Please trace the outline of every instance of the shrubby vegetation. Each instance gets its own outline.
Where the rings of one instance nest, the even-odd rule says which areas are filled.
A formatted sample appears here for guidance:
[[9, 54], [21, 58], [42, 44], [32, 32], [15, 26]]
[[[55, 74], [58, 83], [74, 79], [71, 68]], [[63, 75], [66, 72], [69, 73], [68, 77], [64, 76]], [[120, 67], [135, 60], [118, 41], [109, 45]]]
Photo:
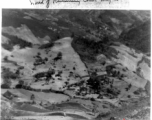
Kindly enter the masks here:
[[79, 37], [75, 37], [72, 39], [74, 39], [72, 43], [72, 46], [78, 53], [82, 59], [83, 60], [93, 61], [97, 60], [95, 58], [95, 56], [104, 52], [107, 51], [108, 47], [107, 44], [109, 44], [109, 38], [107, 36], [103, 37], [100, 41], [96, 41], [93, 39], [91, 39], [85, 36], [83, 37], [77, 36]]
[[49, 42], [49, 43], [44, 44], [39, 47], [41, 49], [45, 49], [50, 48], [54, 46], [54, 43], [53, 42]]
[[3, 66], [2, 71], [3, 85], [2, 83], [1, 88], [10, 88], [11, 84], [11, 79], [15, 79], [19, 78], [19, 75], [15, 73], [12, 72], [12, 70], [11, 72], [9, 68], [4, 68]]
[[112, 86], [112, 82], [108, 77], [104, 76], [98, 76], [95, 75], [91, 76], [89, 80], [88, 79], [87, 83], [91, 89], [94, 93], [100, 94], [100, 97], [98, 98], [102, 98], [102, 95], [109, 97], [111, 99], [116, 97], [120, 94], [120, 90], [119, 90], [115, 87]]
[[39, 51], [35, 57], [34, 55], [35, 60], [33, 64], [35, 66], [45, 64], [48, 60], [48, 58], [47, 57], [43, 58], [41, 57], [41, 53]]
[[17, 37], [17, 36], [10, 35], [5, 33], [2, 33], [4, 36], [10, 39], [8, 42], [9, 43], [2, 43], [2, 46], [6, 49], [10, 51], [14, 49], [12, 48], [16, 45], [20, 46], [20, 50], [21, 49], [28, 47], [32, 47], [32, 43], [26, 41]]
[[58, 52], [57, 56], [54, 58], [54, 61], [57, 61], [62, 59], [62, 52]]

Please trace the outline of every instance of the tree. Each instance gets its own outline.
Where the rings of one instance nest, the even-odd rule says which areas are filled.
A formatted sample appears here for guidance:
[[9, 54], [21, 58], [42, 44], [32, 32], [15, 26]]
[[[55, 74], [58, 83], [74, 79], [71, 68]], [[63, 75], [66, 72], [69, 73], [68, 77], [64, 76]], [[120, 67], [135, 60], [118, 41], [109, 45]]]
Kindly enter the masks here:
[[54, 57], [54, 61], [57, 61], [62, 59], [62, 52], [59, 52], [55, 58]]
[[58, 33], [57, 35], [57, 39], [60, 39], [60, 35]]
[[60, 57], [62, 57], [62, 52], [59, 52], [57, 56]]
[[20, 69], [17, 69], [15, 73], [18, 75], [20, 74]]
[[30, 100], [31, 98], [33, 105], [35, 102], [35, 96], [36, 95], [32, 94]]
[[90, 98], [91, 101], [95, 101], [95, 99], [94, 98]]
[[39, 52], [36, 54], [39, 56], [42, 54]]
[[76, 70], [75, 66], [74, 68], [73, 66], [73, 70]]
[[8, 56], [5, 56], [4, 59], [5, 62], [9, 61], [8, 60]]
[[39, 105], [42, 106], [43, 106], [43, 102], [41, 101]]
[[19, 80], [19, 82], [18, 83], [23, 86], [24, 85], [24, 81], [23, 80]]
[[130, 90], [130, 89], [132, 86], [130, 83], [126, 89], [126, 91]]
[[23, 80], [19, 80], [18, 83], [15, 88], [23, 88], [24, 82]]
[[113, 117], [111, 117], [110, 120], [115, 120], [115, 118]]
[[49, 58], [45, 57], [45, 61], [48, 61], [48, 59]]
[[94, 90], [94, 92], [98, 93], [102, 88], [101, 79], [99, 76], [98, 78], [96, 72], [95, 72], [91, 74], [90, 78], [87, 82], [87, 83], [90, 87], [90, 88]]
[[10, 87], [10, 85], [6, 84], [1, 84], [1, 88], [4, 89], [9, 89]]
[[30, 99], [33, 100], [35, 99], [35, 95], [33, 94], [32, 94]]
[[7, 84], [5, 85], [10, 87], [12, 82], [10, 81], [13, 79], [15, 79], [19, 77], [18, 75], [14, 73], [8, 68], [5, 68], [5, 66], [2, 70], [2, 72], [3, 84]]
[[47, 73], [46, 76], [46, 84], [48, 84], [50, 80], [51, 78], [52, 80], [52, 75], [55, 74], [55, 70], [50, 68]]

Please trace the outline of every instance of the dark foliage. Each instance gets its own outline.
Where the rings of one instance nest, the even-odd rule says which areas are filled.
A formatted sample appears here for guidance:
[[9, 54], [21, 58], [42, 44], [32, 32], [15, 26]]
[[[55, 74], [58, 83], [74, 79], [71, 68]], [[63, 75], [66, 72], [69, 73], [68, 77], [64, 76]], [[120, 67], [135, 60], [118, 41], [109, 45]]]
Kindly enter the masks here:
[[51, 43], [44, 44], [39, 47], [41, 49], [45, 49], [50, 48], [54, 46], [54, 43], [53, 42], [49, 42]]
[[38, 79], [42, 77], [45, 77], [46, 76], [46, 72], [40, 72], [42, 73], [38, 73], [33, 76], [37, 79]]
[[5, 87], [9, 86], [10, 88], [11, 84], [11, 79], [15, 79], [19, 78], [19, 76], [11, 71], [10, 70], [9, 68], [3, 68], [2, 71], [3, 84], [4, 85], [0, 87]]
[[144, 23], [130, 29], [131, 30], [125, 31], [121, 34], [119, 40], [120, 38], [120, 42], [124, 43], [130, 47], [136, 49], [138, 51], [140, 51], [144, 53], [149, 53], [150, 51], [150, 23], [151, 25], [150, 21], [148, 21]]
[[90, 87], [92, 89], [95, 91], [100, 91], [101, 89], [101, 87], [100, 80], [99, 80], [95, 78], [93, 79], [94, 78], [90, 78], [87, 83]]
[[62, 52], [59, 52], [55, 58], [54, 57], [54, 61], [57, 61], [62, 59]]
[[108, 113], [101, 113], [95, 118], [98, 120], [102, 120], [102, 118], [104, 118], [110, 115], [110, 112], [106, 112]]
[[23, 86], [24, 85], [18, 84], [14, 87], [17, 89], [21, 89]]
[[20, 46], [21, 49], [27, 47], [32, 47], [32, 43], [26, 41], [21, 39], [16, 36], [11, 35], [4, 33], [2, 33], [4, 36], [10, 39], [8, 42], [9, 43], [2, 43], [2, 46], [6, 49], [10, 51], [14, 48], [12, 47], [16, 45]]
[[7, 84], [1, 84], [1, 88], [4, 89], [9, 89], [11, 87]]
[[[17, 10], [8, 10], [7, 14], [6, 11], [7, 10], [3, 10], [2, 16], [3, 14], [2, 21], [2, 26], [4, 27], [8, 26], [12, 26], [16, 28], [16, 27], [20, 27], [22, 25], [20, 24], [25, 24], [32, 32], [36, 37], [44, 38], [47, 34], [51, 39], [55, 37], [53, 36], [56, 36], [56, 33], [53, 33], [55, 32], [48, 29], [49, 23], [47, 22], [43, 22], [34, 18], [32, 19], [25, 19], [23, 18], [25, 15], [23, 11]], [[13, 11], [17, 12], [17, 15], [11, 12]]]
[[109, 38], [108, 37], [104, 37], [101, 41], [96, 42], [95, 40], [91, 40], [88, 38], [81, 37], [79, 36], [80, 37], [75, 37], [72, 43], [72, 47], [76, 50], [74, 51], [77, 51], [80, 56], [82, 60], [86, 61], [89, 60], [87, 61], [92, 61], [92, 62], [96, 60], [95, 57], [97, 55], [100, 53], [104, 52], [106, 49], [106, 44], [108, 44], [109, 40]]
[[115, 120], [115, 118], [113, 117], [111, 117], [110, 120]]
[[95, 101], [95, 99], [94, 98], [90, 98], [91, 101]]

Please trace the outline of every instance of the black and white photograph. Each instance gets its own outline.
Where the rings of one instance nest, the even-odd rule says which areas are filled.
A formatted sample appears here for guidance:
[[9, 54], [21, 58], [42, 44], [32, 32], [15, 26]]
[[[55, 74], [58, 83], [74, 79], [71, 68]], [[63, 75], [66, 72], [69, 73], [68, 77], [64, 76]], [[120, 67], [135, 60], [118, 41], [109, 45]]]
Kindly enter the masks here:
[[142, 10], [94, 9], [2, 9], [1, 38], [1, 103], [0, 107], [1, 115], [1, 120], [150, 120], [150, 108], [151, 104], [150, 99], [151, 93], [150, 89], [151, 49], [151, 10]]

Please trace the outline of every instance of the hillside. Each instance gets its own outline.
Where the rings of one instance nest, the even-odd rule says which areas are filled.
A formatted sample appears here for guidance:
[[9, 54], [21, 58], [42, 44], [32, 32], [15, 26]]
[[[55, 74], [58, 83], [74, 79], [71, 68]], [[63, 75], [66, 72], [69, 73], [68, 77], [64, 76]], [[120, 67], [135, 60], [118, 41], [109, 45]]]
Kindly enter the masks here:
[[150, 21], [147, 21], [135, 27], [131, 28], [128, 30], [124, 32], [120, 35], [120, 41], [128, 45], [128, 46], [133, 48], [144, 53], [150, 54], [150, 43], [151, 45], [150, 38], [150, 25], [151, 27]]
[[1, 67], [1, 97], [1, 119], [14, 120], [26, 119], [35, 120], [41, 119], [48, 120], [93, 120], [133, 120], [137, 119], [144, 120], [150, 120], [150, 86], [151, 82], [150, 77], [150, 71], [151, 67], [150, 62], [150, 21], [150, 11], [135, 11], [113, 10], [29, 10], [4, 9], [2, 12], [2, 18]]

